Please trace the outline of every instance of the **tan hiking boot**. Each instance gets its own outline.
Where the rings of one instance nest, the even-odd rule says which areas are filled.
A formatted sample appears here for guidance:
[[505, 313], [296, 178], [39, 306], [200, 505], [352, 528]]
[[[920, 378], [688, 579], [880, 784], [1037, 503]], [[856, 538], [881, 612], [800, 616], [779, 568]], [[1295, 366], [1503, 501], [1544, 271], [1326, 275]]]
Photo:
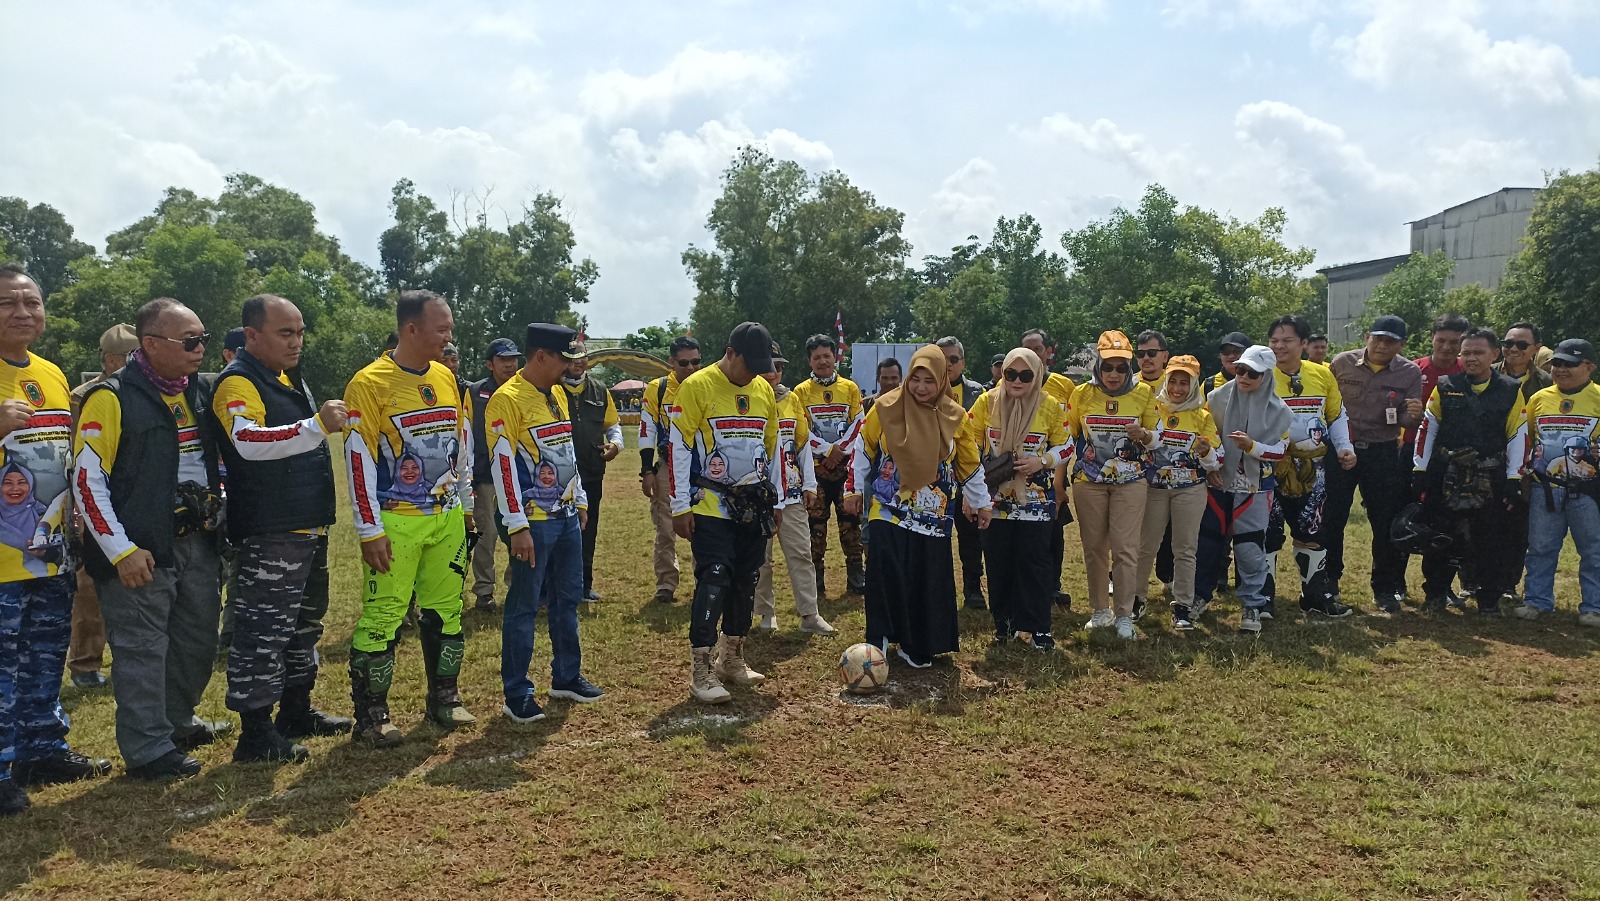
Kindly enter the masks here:
[[720, 639], [714, 673], [723, 681], [740, 686], [753, 686], [763, 683], [766, 677], [748, 666], [743, 657], [744, 638], [722, 635]]
[[396, 746], [404, 741], [403, 733], [389, 721], [373, 723], [358, 724], [352, 734], [352, 741], [358, 743], [380, 748]]
[[692, 670], [691, 695], [695, 700], [709, 704], [721, 704], [731, 700], [731, 695], [721, 684], [714, 669], [712, 660], [715, 649], [708, 647], [692, 649]]

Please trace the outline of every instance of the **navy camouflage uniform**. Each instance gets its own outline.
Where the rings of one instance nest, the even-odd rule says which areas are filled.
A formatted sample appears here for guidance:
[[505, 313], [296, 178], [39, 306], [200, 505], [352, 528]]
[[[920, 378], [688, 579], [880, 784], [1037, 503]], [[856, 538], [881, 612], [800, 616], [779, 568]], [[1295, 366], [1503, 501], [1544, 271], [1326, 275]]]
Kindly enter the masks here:
[[67, 750], [68, 718], [60, 703], [62, 676], [70, 635], [75, 576], [70, 572], [48, 577], [0, 584], [0, 782], [11, 780], [12, 763], [39, 759]]

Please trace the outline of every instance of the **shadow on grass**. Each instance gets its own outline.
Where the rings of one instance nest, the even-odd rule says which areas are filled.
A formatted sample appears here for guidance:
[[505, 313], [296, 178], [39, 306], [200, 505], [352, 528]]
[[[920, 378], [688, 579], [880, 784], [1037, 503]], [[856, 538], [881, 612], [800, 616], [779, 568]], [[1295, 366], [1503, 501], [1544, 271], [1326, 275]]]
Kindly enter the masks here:
[[680, 635], [689, 632], [689, 617], [695, 606], [688, 598], [668, 604], [664, 604], [652, 598], [646, 598], [636, 613], [630, 617], [634, 622], [643, 623], [653, 632], [664, 635]]
[[745, 728], [766, 718], [779, 706], [779, 700], [756, 689], [729, 686], [733, 699], [726, 704], [710, 705], [687, 699], [659, 713], [647, 726], [647, 736], [654, 741], [664, 741], [681, 736], [696, 735], [702, 737], [708, 748], [723, 750], [750, 742], [743, 734]]

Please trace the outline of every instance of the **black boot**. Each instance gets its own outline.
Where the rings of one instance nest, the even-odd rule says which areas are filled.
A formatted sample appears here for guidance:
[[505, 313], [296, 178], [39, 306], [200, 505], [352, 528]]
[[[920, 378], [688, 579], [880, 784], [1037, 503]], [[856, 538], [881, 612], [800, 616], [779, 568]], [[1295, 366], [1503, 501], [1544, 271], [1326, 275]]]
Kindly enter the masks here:
[[111, 772], [111, 761], [104, 759], [92, 759], [73, 751], [64, 749], [56, 751], [48, 756], [31, 760], [13, 762], [11, 770], [13, 779], [21, 786], [60, 784], [104, 776]]
[[393, 643], [386, 651], [374, 653], [352, 649], [349, 666], [355, 715], [352, 739], [379, 747], [393, 746], [403, 741], [403, 735], [389, 720], [387, 697], [392, 679], [394, 663]]
[[863, 563], [859, 561], [847, 561], [847, 591], [856, 594], [864, 594], [866, 585], [865, 576], [865, 569]]
[[350, 733], [353, 723], [352, 719], [328, 715], [315, 708], [311, 702], [312, 684], [285, 686], [275, 724], [279, 734], [290, 739], [317, 736], [344, 735]]
[[826, 592], [825, 575], [822, 564], [818, 563], [815, 567], [816, 573], [816, 587], [819, 600], [826, 599]]
[[29, 798], [21, 786], [13, 779], [0, 781], [0, 816], [13, 815], [26, 811], [30, 806]]
[[241, 716], [242, 726], [240, 737], [233, 754], [233, 761], [239, 763], [264, 762], [302, 762], [308, 757], [308, 751], [304, 746], [292, 743], [281, 735], [273, 725], [271, 704], [244, 712]]
[[452, 729], [474, 724], [477, 720], [464, 706], [458, 693], [458, 677], [464, 654], [464, 637], [459, 633], [447, 636], [442, 633], [443, 621], [434, 610], [424, 610], [419, 619], [419, 638], [423, 653], [428, 683], [426, 710], [428, 718], [443, 728]]

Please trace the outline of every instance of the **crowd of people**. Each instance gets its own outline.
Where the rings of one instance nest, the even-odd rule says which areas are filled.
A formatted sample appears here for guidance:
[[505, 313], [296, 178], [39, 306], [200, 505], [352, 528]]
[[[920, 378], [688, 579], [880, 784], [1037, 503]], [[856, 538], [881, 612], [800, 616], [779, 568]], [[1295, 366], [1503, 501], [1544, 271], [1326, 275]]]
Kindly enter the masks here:
[[[1177, 631], [1194, 628], [1231, 572], [1246, 633], [1274, 617], [1276, 558], [1288, 538], [1301, 578], [1299, 606], [1310, 617], [1343, 617], [1344, 530], [1358, 490], [1373, 528], [1372, 601], [1381, 612], [1400, 611], [1409, 552], [1421, 554], [1426, 611], [1473, 603], [1489, 616], [1523, 583], [1522, 619], [1553, 612], [1555, 563], [1569, 532], [1580, 552], [1580, 624], [1600, 627], [1600, 394], [1587, 341], [1561, 341], [1542, 370], [1538, 328], [1520, 322], [1502, 338], [1450, 316], [1435, 322], [1431, 356], [1404, 360], [1405, 322], [1379, 316], [1362, 347], [1321, 363], [1305, 321], [1289, 315], [1272, 323], [1263, 345], [1237, 332], [1221, 339], [1220, 374], [1207, 381], [1195, 356], [1172, 354], [1160, 332], [1100, 334], [1083, 385], [1051, 370], [1055, 345], [1037, 329], [992, 361], [989, 385], [968, 378], [962, 341], [950, 336], [878, 366], [871, 395], [840, 373], [839, 346], [824, 334], [805, 342], [806, 379], [785, 388], [785, 354], [759, 322], [738, 325], [708, 366], [694, 337], [673, 340], [670, 373], [645, 387], [640, 429], [641, 486], [654, 520], [655, 602], [675, 603], [680, 578], [675, 539], [690, 541], [694, 587], [689, 632], [691, 697], [712, 705], [765, 680], [745, 656], [750, 632], [778, 630], [772, 559], [782, 553], [802, 632], [836, 634], [820, 611], [830, 520], [846, 558], [846, 591], [864, 596], [866, 640], [917, 669], [959, 649], [957, 558], [965, 607], [990, 611], [996, 641], [1053, 650], [1055, 612], [1073, 603], [1062, 587], [1066, 525], [1078, 523], [1089, 590], [1089, 628], [1132, 640], [1158, 579]], [[180, 300], [158, 297], [101, 338], [103, 373], [72, 392], [61, 369], [29, 350], [45, 331], [45, 297], [21, 267], [0, 266], [0, 498], [0, 814], [27, 808], [26, 786], [106, 776], [112, 763], [72, 751], [60, 698], [64, 667], [75, 685], [97, 687], [109, 643], [117, 745], [129, 777], [168, 780], [201, 771], [191, 751], [229, 736], [235, 725], [196, 715], [220, 646], [226, 658], [226, 707], [240, 719], [232, 759], [249, 764], [304, 761], [306, 736], [343, 735], [379, 748], [403, 742], [388, 707], [401, 628], [416, 628], [427, 687], [424, 717], [445, 730], [476, 723], [460, 694], [465, 598], [501, 617], [502, 714], [517, 724], [544, 718], [531, 668], [539, 610], [545, 610], [552, 665], [545, 697], [586, 704], [606, 696], [584, 673], [577, 609], [598, 595], [593, 565], [606, 467], [624, 447], [617, 409], [573, 329], [545, 322], [489, 343], [484, 380], [463, 381], [450, 303], [427, 290], [401, 293], [387, 350], [350, 380], [341, 399], [318, 401], [298, 374], [306, 326], [294, 303], [270, 294], [245, 299], [214, 379], [199, 374], [212, 334]], [[348, 666], [352, 717], [335, 716], [312, 705], [329, 590], [329, 540], [339, 488], [329, 438], [338, 433], [364, 578]], [[496, 547], [507, 555], [498, 604]]]

